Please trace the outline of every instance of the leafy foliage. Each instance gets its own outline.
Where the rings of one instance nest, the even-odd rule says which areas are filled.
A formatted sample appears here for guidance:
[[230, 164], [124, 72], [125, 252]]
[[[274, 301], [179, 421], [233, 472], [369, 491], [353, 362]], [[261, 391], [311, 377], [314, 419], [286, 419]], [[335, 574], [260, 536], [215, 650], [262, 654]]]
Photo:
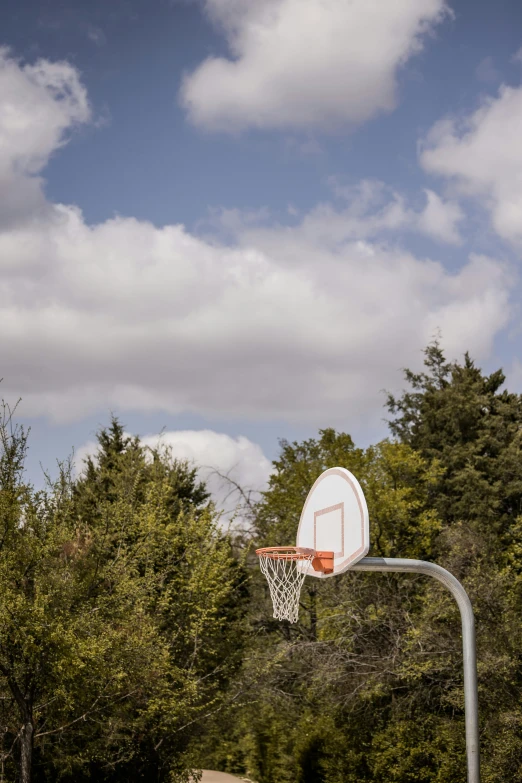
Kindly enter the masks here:
[[[10, 431], [4, 418], [2, 454], [0, 458], [0, 506], [2, 526], [0, 557], [0, 672], [3, 775], [6, 780], [14, 779], [16, 765], [23, 781], [34, 780], [185, 780], [192, 765], [189, 751], [201, 716], [220, 707], [224, 688], [237, 663], [243, 574], [227, 539], [219, 532], [212, 506], [202, 507], [206, 494], [186, 465], [173, 465], [157, 453], [149, 463], [136, 441], [123, 441], [117, 421], [100, 437], [101, 453], [98, 467], [90, 463], [87, 478], [75, 485], [67, 466], [62, 464], [58, 481], [37, 494], [21, 480], [27, 435], [16, 428]], [[103, 488], [95, 495], [93, 485]]]

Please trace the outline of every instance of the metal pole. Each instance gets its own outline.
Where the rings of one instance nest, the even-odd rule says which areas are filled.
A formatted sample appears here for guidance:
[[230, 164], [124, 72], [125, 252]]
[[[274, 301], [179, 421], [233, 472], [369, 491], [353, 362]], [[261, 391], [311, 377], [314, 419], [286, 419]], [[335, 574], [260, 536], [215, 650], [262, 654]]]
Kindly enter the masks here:
[[405, 572], [425, 574], [438, 580], [452, 593], [459, 607], [461, 615], [463, 644], [465, 713], [467, 768], [467, 783], [480, 783], [479, 731], [478, 720], [478, 702], [475, 633], [473, 610], [468, 596], [462, 585], [450, 572], [438, 565], [423, 560], [387, 558], [363, 558], [349, 569], [356, 571]]

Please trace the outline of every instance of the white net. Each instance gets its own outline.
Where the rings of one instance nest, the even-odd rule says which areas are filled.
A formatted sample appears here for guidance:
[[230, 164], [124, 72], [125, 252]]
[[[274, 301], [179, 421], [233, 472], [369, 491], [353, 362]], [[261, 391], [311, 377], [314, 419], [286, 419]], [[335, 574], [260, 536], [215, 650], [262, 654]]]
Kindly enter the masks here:
[[273, 552], [269, 555], [259, 553], [261, 570], [267, 579], [273, 606], [273, 616], [279, 620], [287, 620], [294, 624], [298, 619], [300, 593], [304, 580], [315, 554], [301, 554], [296, 558], [295, 549], [293, 553]]

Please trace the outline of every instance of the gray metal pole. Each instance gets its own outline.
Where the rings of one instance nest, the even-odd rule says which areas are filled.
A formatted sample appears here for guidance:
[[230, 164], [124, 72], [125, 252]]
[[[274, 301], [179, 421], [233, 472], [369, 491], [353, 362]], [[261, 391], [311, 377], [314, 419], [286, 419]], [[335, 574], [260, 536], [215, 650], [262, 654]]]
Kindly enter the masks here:
[[461, 615], [463, 643], [465, 712], [467, 767], [467, 783], [480, 783], [479, 735], [475, 632], [473, 610], [468, 596], [462, 585], [450, 572], [436, 564], [421, 560], [386, 558], [363, 558], [349, 569], [356, 571], [405, 572], [425, 574], [438, 580], [452, 593], [459, 607]]

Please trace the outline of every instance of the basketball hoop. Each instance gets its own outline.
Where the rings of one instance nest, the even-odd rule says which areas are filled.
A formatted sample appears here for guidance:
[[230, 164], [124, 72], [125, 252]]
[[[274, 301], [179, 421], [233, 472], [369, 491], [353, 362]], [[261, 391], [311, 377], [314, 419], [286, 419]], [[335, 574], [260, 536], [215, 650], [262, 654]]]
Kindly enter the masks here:
[[293, 624], [298, 621], [299, 602], [302, 585], [311, 565], [314, 570], [332, 574], [334, 552], [319, 552], [313, 549], [301, 547], [269, 547], [256, 550], [260, 563], [261, 570], [267, 579], [273, 606], [273, 616], [279, 620], [287, 620]]
[[349, 571], [406, 572], [430, 575], [443, 584], [454, 596], [460, 610], [462, 626], [464, 671], [464, 697], [468, 783], [480, 783], [478, 700], [475, 637], [473, 609], [466, 591], [453, 575], [436, 564], [419, 560], [390, 558], [367, 558], [369, 547], [369, 514], [362, 487], [351, 472], [339, 466], [324, 471], [315, 482], [307, 496], [297, 528], [296, 546], [263, 548], [255, 550], [260, 560], [260, 567], [268, 582], [276, 619], [297, 623], [301, 589], [306, 575], [317, 578], [326, 578]]

